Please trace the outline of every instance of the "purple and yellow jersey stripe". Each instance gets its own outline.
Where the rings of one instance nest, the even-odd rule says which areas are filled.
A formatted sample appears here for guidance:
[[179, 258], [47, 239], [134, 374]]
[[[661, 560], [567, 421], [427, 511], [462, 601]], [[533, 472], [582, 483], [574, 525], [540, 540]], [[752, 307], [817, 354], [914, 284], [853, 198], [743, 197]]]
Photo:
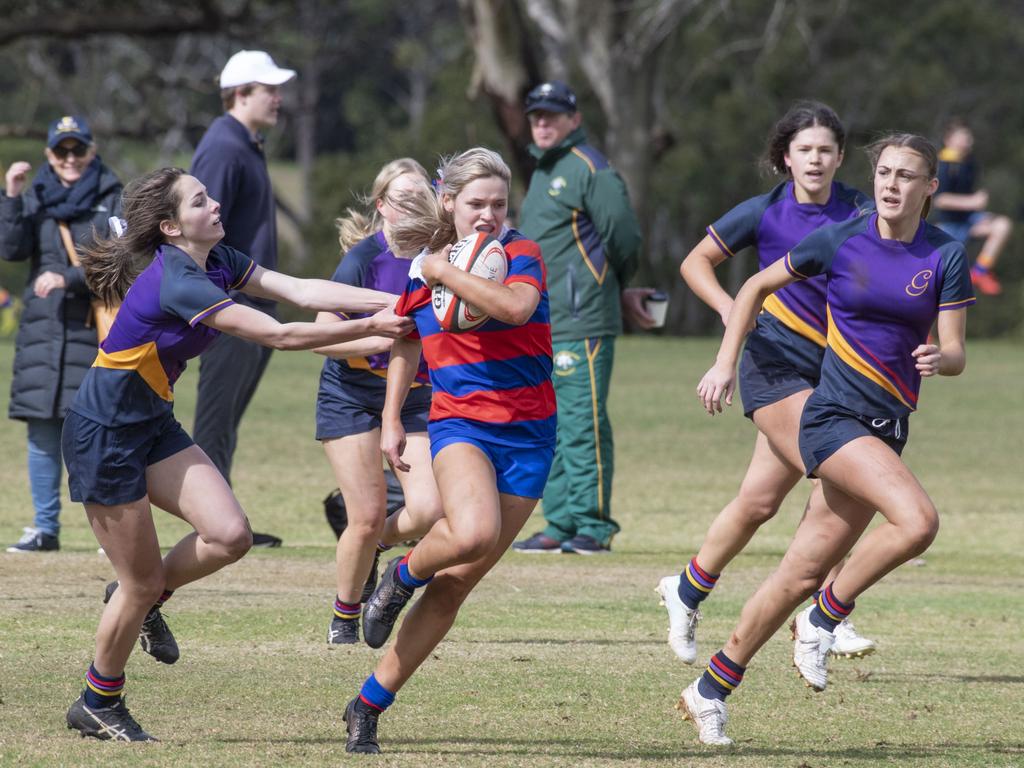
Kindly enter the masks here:
[[964, 246], [923, 219], [911, 243], [884, 239], [878, 234], [876, 213], [816, 231], [794, 248], [785, 258], [786, 269], [797, 278], [827, 274], [828, 322], [827, 346], [818, 391], [837, 403], [861, 415], [880, 418], [900, 418], [917, 409], [921, 378], [911, 352], [925, 341], [938, 312], [964, 308], [974, 302]]
[[[729, 257], [747, 247], [757, 247], [760, 270], [766, 268], [782, 257], [795, 245], [818, 228], [859, 216], [870, 204], [870, 199], [858, 191], [837, 182], [833, 183], [829, 201], [823, 205], [797, 202], [792, 181], [781, 183], [768, 193], [745, 201], [707, 227], [707, 233], [722, 252]], [[762, 309], [790, 331], [809, 340], [821, 347], [826, 345], [825, 279], [820, 278], [787, 286], [767, 298]]]
[[204, 270], [185, 252], [173, 246], [162, 245], [151, 263], [136, 279], [124, 299], [108, 336], [103, 343], [71, 406], [71, 410], [106, 426], [120, 426], [144, 421], [166, 414], [172, 407], [174, 384], [185, 369], [187, 360], [196, 357], [211, 344], [219, 332], [204, 324], [203, 320], [233, 304], [226, 291], [244, 288], [255, 269], [255, 264], [243, 253], [219, 244], [209, 253]]
[[510, 229], [501, 238], [510, 262], [505, 285], [521, 282], [534, 286], [540, 294], [540, 300], [532, 316], [524, 325], [516, 326], [491, 318], [471, 331], [459, 333], [442, 332], [430, 304], [431, 290], [418, 278], [411, 279], [396, 307], [396, 313], [413, 318], [417, 329], [413, 335], [421, 338], [433, 388], [430, 421], [458, 418], [484, 425], [510, 444], [548, 444], [554, 440], [555, 400], [552, 382], [552, 348], [545, 267], [538, 245]]

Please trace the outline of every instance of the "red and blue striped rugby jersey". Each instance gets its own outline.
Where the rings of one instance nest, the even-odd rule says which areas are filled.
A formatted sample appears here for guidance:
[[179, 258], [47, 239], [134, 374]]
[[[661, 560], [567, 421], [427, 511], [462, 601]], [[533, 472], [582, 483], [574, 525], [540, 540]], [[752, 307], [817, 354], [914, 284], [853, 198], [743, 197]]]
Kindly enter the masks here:
[[487, 425], [487, 432], [496, 441], [513, 445], [532, 444], [554, 444], [556, 404], [552, 381], [552, 342], [545, 266], [538, 245], [510, 228], [500, 237], [510, 263], [505, 285], [521, 282], [534, 286], [542, 295], [534, 313], [524, 325], [516, 326], [491, 318], [473, 330], [459, 333], [443, 332], [432, 310], [430, 288], [419, 278], [411, 278], [396, 307], [396, 313], [414, 319], [417, 328], [410, 337], [421, 339], [434, 393], [429, 417], [432, 422], [455, 418]]

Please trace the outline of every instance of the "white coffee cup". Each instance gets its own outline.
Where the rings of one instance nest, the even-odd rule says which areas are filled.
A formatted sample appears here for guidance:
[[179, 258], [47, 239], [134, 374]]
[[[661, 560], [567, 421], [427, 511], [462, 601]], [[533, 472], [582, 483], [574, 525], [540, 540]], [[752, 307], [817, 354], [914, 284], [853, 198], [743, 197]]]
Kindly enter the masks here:
[[669, 299], [668, 294], [661, 291], [656, 291], [645, 299], [645, 307], [647, 311], [654, 319], [654, 328], [659, 328], [663, 327], [665, 323]]

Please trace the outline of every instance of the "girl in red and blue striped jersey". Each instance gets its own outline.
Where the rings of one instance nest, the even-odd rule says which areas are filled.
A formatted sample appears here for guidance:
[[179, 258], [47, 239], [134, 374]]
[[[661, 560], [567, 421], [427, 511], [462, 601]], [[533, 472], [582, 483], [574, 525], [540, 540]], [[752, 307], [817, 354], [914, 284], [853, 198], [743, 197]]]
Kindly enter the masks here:
[[[442, 164], [438, 199], [410, 198], [402, 202], [411, 209], [392, 229], [393, 244], [401, 250], [428, 249], [414, 263], [407, 287], [395, 310], [415, 320], [417, 331], [392, 345], [381, 435], [382, 452], [399, 472], [410, 469], [403, 459], [405, 433], [399, 413], [414, 378], [421, 348], [429, 368], [433, 394], [428, 430], [435, 473], [445, 515], [407, 556], [391, 560], [364, 611], [364, 638], [373, 648], [384, 645], [402, 609], [419, 587], [427, 587], [407, 618], [393, 643], [346, 710], [349, 752], [379, 752], [376, 734], [377, 717], [449, 630], [466, 595], [501, 557], [532, 513], [547, 480], [555, 444], [555, 398], [551, 382], [552, 354], [545, 267], [537, 244], [505, 226], [511, 171], [499, 155], [481, 147], [451, 157]], [[502, 283], [485, 280], [450, 265], [447, 256], [452, 243], [475, 232], [485, 232], [501, 240], [508, 258], [508, 275]], [[431, 307], [431, 287], [440, 282], [491, 317], [472, 331], [456, 333], [442, 331]]]

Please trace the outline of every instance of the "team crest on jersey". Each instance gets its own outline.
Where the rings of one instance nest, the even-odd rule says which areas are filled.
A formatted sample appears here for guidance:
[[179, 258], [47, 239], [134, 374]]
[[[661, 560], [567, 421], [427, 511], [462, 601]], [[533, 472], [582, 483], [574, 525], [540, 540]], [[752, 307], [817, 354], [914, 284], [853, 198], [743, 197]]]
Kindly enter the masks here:
[[563, 189], [567, 186], [567, 182], [564, 177], [556, 177], [551, 183], [548, 192], [549, 195], [553, 197], [557, 197]]
[[579, 355], [569, 350], [561, 350], [554, 354], [553, 360], [554, 372], [556, 375], [563, 376], [571, 375], [575, 370], [581, 359]]
[[920, 296], [927, 290], [929, 282], [934, 273], [932, 269], [927, 269], [917, 272], [905, 288], [905, 292], [912, 297], [916, 297]]

